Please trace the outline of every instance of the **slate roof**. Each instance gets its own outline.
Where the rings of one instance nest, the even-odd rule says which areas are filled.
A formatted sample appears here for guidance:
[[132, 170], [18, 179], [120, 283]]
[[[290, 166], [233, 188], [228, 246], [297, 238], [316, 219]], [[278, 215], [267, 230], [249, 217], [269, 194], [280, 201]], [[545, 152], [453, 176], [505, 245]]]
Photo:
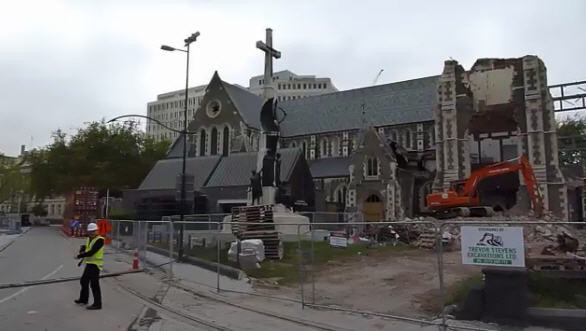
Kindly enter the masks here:
[[[251, 170], [256, 170], [257, 156], [257, 152], [248, 152], [244, 153], [235, 153], [223, 158], [213, 173], [206, 186], [207, 187], [248, 186], [250, 182]], [[281, 180], [285, 182], [289, 180], [294, 166], [302, 153], [301, 149], [297, 148], [287, 148], [278, 150], [281, 155]]]
[[255, 128], [259, 129], [261, 128], [260, 119], [260, 113], [262, 105], [262, 98], [240, 87], [228, 83], [222, 80], [222, 84], [234, 104], [247, 124]]
[[[176, 137], [169, 147], [167, 153], [167, 158], [182, 158], [183, 154], [182, 135], [178, 135], [180, 136]], [[187, 148], [189, 148], [188, 144]], [[189, 140], [188, 143], [189, 144]]]
[[[177, 177], [181, 172], [182, 166], [182, 158], [172, 158], [158, 161], [140, 185], [138, 190], [152, 190], [175, 189]], [[194, 187], [196, 191], [203, 186], [220, 160], [220, 156], [210, 156], [206, 157], [190, 158], [186, 159], [186, 172], [194, 175]]]
[[351, 157], [337, 157], [333, 158], [327, 158], [319, 159], [311, 161], [310, 165], [310, 170], [313, 178], [341, 177], [349, 176], [349, 167], [351, 163]]
[[409, 123], [429, 121], [433, 121], [433, 110], [437, 103], [437, 88], [439, 76], [427, 77], [389, 84], [351, 90], [342, 91], [328, 94], [281, 102], [280, 106], [287, 112], [287, 116], [281, 125], [282, 136], [288, 137], [326, 132], [358, 129], [362, 127], [362, 104], [365, 104], [366, 118], [368, 124], [376, 126], [385, 125], [395, 125]]

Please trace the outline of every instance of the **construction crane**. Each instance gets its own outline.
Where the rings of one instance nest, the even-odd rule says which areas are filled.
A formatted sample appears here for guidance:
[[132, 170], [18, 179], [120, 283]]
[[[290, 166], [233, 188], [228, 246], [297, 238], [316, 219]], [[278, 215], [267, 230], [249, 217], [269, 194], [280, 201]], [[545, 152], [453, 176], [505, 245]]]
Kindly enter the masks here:
[[538, 216], [542, 214], [543, 208], [543, 200], [532, 168], [526, 156], [522, 155], [518, 158], [498, 163], [474, 170], [468, 179], [451, 182], [450, 189], [444, 192], [432, 193], [426, 196], [426, 201], [427, 207], [434, 212], [435, 215], [441, 218], [447, 218], [457, 216], [490, 216], [494, 214], [493, 206], [483, 206], [478, 191], [478, 186], [480, 182], [491, 177], [519, 171], [521, 172], [526, 186], [533, 204], [534, 211]]
[[380, 69], [378, 73], [374, 79], [372, 83], [372, 85], [375, 85], [382, 74], [384, 70], [385, 69]]

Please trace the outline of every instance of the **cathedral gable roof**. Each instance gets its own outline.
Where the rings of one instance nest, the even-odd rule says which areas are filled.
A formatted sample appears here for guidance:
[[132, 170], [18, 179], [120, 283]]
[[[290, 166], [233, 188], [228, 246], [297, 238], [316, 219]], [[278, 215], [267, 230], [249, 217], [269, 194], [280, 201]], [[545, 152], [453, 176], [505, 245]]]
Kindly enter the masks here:
[[221, 83], [231, 100], [239, 112], [242, 118], [246, 124], [254, 128], [259, 129], [261, 128], [260, 123], [260, 112], [262, 105], [262, 98], [241, 87], [230, 84], [222, 80]]

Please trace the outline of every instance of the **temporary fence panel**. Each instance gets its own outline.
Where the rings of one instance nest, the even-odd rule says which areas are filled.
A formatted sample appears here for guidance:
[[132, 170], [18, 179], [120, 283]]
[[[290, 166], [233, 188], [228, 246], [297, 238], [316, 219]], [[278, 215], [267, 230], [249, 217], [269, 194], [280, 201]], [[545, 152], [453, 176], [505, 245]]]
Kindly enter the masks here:
[[[556, 242], [558, 233], [564, 233], [551, 228], [556, 225], [564, 226], [571, 230], [581, 223], [517, 222], [506, 219], [499, 221], [480, 221], [476, 220], [442, 221], [363, 222], [358, 213], [302, 213], [311, 220], [310, 227], [305, 223], [289, 223], [299, 230], [295, 241], [283, 241], [284, 256], [282, 261], [260, 261], [261, 269], [256, 269], [254, 246], [247, 247], [248, 251], [238, 247], [230, 251], [231, 243], [238, 243], [231, 230], [234, 225], [226, 214], [210, 215], [192, 215], [183, 223], [170, 219], [156, 222], [113, 221], [114, 243], [118, 242], [121, 248], [132, 249], [134, 236], [146, 242], [148, 248], [157, 247], [161, 255], [176, 257], [179, 229], [184, 228], [184, 252], [192, 264], [200, 266], [211, 277], [191, 279], [220, 291], [233, 291], [255, 295], [283, 298], [278, 292], [238, 287], [235, 282], [224, 280], [224, 273], [243, 268], [253, 277], [265, 276], [279, 268], [285, 272], [279, 275], [287, 286], [298, 286], [297, 295], [287, 296], [287, 300], [299, 300], [303, 307], [315, 307], [341, 310], [431, 324], [438, 323], [412, 314], [415, 309], [425, 310], [431, 314], [445, 311], [447, 285], [467, 275], [464, 271], [480, 272], [481, 267], [463, 265], [461, 254], [461, 226], [484, 226], [492, 228], [511, 227], [522, 227], [527, 252], [543, 248], [535, 247], [534, 242], [544, 236]], [[528, 267], [535, 267], [535, 263], [530, 257], [526, 262]], [[146, 235], [134, 234], [146, 228]], [[492, 238], [494, 243], [499, 243], [499, 238]], [[488, 238], [478, 239], [488, 242]], [[444, 325], [451, 324], [444, 320]], [[463, 327], [449, 326], [458, 329]]]

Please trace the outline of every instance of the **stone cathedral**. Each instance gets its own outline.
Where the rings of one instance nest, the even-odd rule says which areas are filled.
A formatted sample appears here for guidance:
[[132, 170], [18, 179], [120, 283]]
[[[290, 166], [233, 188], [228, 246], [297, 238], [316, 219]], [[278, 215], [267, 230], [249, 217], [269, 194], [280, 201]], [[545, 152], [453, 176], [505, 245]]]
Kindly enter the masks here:
[[[284, 203], [294, 209], [335, 212], [346, 211], [362, 212], [366, 221], [396, 220], [426, 212], [425, 197], [429, 192], [445, 190], [453, 180], [466, 179], [475, 168], [525, 155], [530, 159], [544, 197], [546, 208], [564, 219], [582, 218], [569, 205], [568, 189], [557, 158], [557, 141], [553, 107], [548, 90], [545, 64], [534, 55], [510, 59], [479, 59], [468, 71], [453, 60], [438, 63], [438, 75], [280, 102], [277, 106], [280, 125], [279, 153], [281, 157], [280, 172], [281, 191]], [[191, 213], [212, 213], [229, 212], [232, 207], [246, 204], [249, 200], [248, 189], [251, 171], [258, 169], [257, 155], [261, 136], [260, 115], [263, 97], [222, 80], [217, 71], [210, 80], [200, 106], [189, 124], [187, 172], [194, 177], [189, 189]], [[168, 215], [176, 212], [177, 175], [181, 169], [182, 141], [180, 136], [172, 145], [166, 159], [159, 161], [137, 189], [125, 192], [125, 202], [142, 215]], [[485, 196], [494, 198], [494, 203], [506, 209], [518, 204], [529, 204], [518, 174], [510, 174], [479, 188]], [[265, 76], [271, 77], [274, 51], [268, 29], [265, 53]], [[271, 79], [265, 79], [266, 89], [271, 89]]]

